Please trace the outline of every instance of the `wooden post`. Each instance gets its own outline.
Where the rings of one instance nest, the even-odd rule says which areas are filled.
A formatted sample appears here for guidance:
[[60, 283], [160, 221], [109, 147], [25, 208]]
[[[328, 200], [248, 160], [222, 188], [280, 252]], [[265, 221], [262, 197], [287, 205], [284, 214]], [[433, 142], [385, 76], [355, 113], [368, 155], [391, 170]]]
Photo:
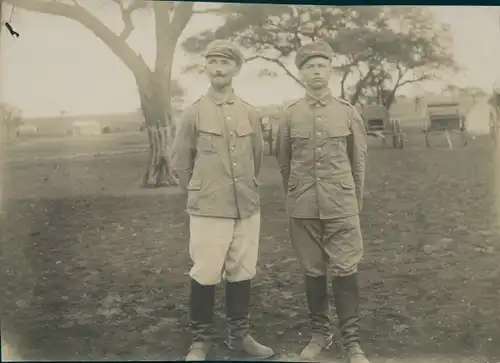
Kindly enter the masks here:
[[445, 135], [448, 145], [450, 149], [453, 148], [452, 142], [448, 129], [445, 129]]

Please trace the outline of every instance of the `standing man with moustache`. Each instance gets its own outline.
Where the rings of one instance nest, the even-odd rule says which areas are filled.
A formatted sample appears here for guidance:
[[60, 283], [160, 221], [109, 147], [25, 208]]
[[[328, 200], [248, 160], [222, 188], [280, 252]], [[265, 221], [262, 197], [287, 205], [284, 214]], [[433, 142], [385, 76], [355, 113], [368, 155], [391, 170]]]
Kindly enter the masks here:
[[239, 73], [244, 57], [236, 44], [223, 40], [216, 40], [208, 45], [205, 55], [205, 69], [211, 85], [209, 92], [185, 110], [181, 118], [173, 145], [172, 164], [182, 188], [187, 194], [187, 210], [190, 220], [190, 239], [189, 250], [193, 265], [190, 271], [190, 311], [192, 344], [185, 360], [206, 360], [212, 344], [212, 325], [214, 309], [215, 287], [225, 276], [226, 311], [229, 335], [226, 343], [229, 348], [242, 351], [254, 358], [266, 358], [274, 355], [273, 350], [257, 342], [250, 334], [249, 310], [251, 291], [251, 281], [255, 275], [258, 256], [260, 225], [260, 204], [258, 179], [263, 157], [263, 139], [260, 120], [253, 108], [236, 96], [232, 87], [232, 80]]
[[277, 156], [287, 196], [287, 209], [290, 219], [290, 237], [305, 276], [306, 297], [312, 323], [313, 337], [301, 354], [302, 359], [315, 359], [322, 350], [330, 347], [333, 338], [329, 313], [327, 272], [330, 266], [336, 310], [339, 318], [342, 343], [350, 363], [369, 363], [360, 345], [359, 326], [359, 294], [357, 268], [363, 254], [363, 244], [359, 216], [362, 205], [367, 147], [365, 138], [366, 134], [362, 119], [354, 107], [346, 101], [333, 97], [328, 86], [332, 71], [333, 52], [328, 43], [320, 41], [302, 46], [296, 54], [295, 63], [307, 88], [306, 96], [286, 108], [284, 121], [279, 127], [276, 146]]

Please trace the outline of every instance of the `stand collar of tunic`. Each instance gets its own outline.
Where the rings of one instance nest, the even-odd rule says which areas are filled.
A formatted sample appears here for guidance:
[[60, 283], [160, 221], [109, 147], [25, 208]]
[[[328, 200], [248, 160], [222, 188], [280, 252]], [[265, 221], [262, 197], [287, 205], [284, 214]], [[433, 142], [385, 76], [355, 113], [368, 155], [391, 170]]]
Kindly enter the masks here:
[[320, 97], [319, 98], [314, 96], [308, 92], [306, 94], [306, 101], [307, 101], [309, 105], [314, 106], [320, 105], [321, 106], [325, 106], [329, 103], [334, 99], [332, 94], [330, 90], [328, 90]]
[[218, 93], [212, 88], [210, 88], [208, 92], [208, 95], [213, 102], [217, 105], [219, 106], [225, 103], [229, 104], [233, 104], [235, 102], [236, 96], [233, 89], [230, 89], [225, 95]]

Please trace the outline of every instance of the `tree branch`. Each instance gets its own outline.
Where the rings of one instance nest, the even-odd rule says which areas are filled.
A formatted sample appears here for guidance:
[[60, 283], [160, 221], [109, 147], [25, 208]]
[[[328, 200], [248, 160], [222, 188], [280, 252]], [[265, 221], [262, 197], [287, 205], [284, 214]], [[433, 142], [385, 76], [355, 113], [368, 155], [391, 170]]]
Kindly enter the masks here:
[[148, 3], [146, 1], [138, 0], [133, 1], [132, 4], [127, 7], [125, 7], [122, 0], [111, 0], [119, 6], [122, 14], [122, 19], [124, 23], [124, 27], [121, 33], [120, 33], [119, 37], [124, 40], [128, 38], [134, 29], [133, 21], [131, 16], [134, 11], [139, 9], [146, 8]]
[[362, 73], [358, 65], [358, 70], [361, 76], [360, 80], [356, 83], [355, 87], [355, 91], [353, 95], [350, 98], [350, 103], [354, 105], [358, 102], [359, 99], [362, 94], [364, 89], [370, 78], [373, 74], [375, 69], [375, 66], [370, 66], [366, 75], [362, 76]]
[[127, 43], [96, 17], [81, 6], [77, 5], [70, 5], [53, 1], [49, 2], [45, 1], [29, 0], [4, 0], [5, 2], [29, 11], [64, 17], [76, 21], [85, 27], [105, 43], [114, 54], [123, 61], [128, 68], [133, 72], [137, 79], [151, 72], [149, 68], [141, 56], [136, 53]]
[[430, 80], [435, 77], [428, 75], [422, 75], [422, 76], [412, 79], [404, 81], [399, 84], [399, 88], [403, 87], [405, 85], [413, 83], [425, 81]]
[[345, 84], [349, 75], [352, 73], [352, 67], [358, 65], [358, 71], [359, 69], [359, 64], [360, 60], [359, 58], [355, 56], [351, 56], [351, 61], [348, 63], [344, 64], [340, 66], [333, 67], [334, 71], [339, 72], [342, 74], [341, 81], [340, 80], [341, 90], [341, 98], [343, 99], [347, 99], [346, 96], [347, 91], [346, 90]]
[[418, 77], [404, 81], [402, 81], [406, 75], [407, 75], [410, 70], [411, 69], [405, 69], [404, 71], [399, 63], [397, 65], [398, 73], [399, 77], [397, 83], [398, 89], [408, 84], [424, 81], [433, 79], [434, 75], [430, 73], [425, 73]]
[[398, 77], [395, 84], [390, 92], [388, 92], [387, 97], [383, 100], [383, 104], [388, 111], [396, 99], [396, 94], [398, 90], [401, 86], [401, 82], [404, 77], [407, 73], [409, 69], [403, 70], [399, 62], [398, 63], [397, 61], [396, 66], [398, 73]]
[[[155, 20], [156, 42], [157, 55], [155, 63], [155, 72], [163, 69], [168, 62], [169, 58], [174, 54], [170, 54], [174, 49], [180, 36], [192, 17], [194, 4], [193, 2], [180, 2], [175, 8], [171, 22], [170, 19], [170, 13], [172, 10], [171, 4], [167, 2], [156, 1], [153, 4], [155, 11]], [[164, 46], [167, 42], [169, 46]]]
[[264, 56], [260, 55], [256, 55], [258, 56], [253, 56], [246, 59], [245, 58], [245, 63], [258, 59], [262, 59], [275, 64], [285, 71], [285, 73], [298, 83], [298, 84], [304, 88], [305, 88], [305, 86], [303, 82], [297, 77], [292, 73], [288, 69], [283, 62], [282, 62], [278, 59]]

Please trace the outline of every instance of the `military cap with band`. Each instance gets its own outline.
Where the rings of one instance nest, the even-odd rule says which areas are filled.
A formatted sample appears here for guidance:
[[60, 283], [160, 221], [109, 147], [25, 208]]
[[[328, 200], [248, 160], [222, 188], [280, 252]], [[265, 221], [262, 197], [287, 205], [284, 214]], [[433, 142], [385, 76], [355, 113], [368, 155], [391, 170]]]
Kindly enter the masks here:
[[243, 55], [238, 46], [234, 43], [230, 41], [226, 40], [214, 40], [208, 45], [206, 50], [204, 54], [205, 58], [211, 56], [218, 56], [228, 58], [234, 60], [240, 67], [243, 62]]
[[328, 43], [324, 41], [317, 41], [312, 43], [307, 44], [300, 47], [296, 54], [295, 63], [296, 67], [300, 69], [304, 64], [306, 62], [310, 59], [314, 57], [322, 57], [327, 59], [331, 61], [333, 58], [334, 54], [332, 49]]

